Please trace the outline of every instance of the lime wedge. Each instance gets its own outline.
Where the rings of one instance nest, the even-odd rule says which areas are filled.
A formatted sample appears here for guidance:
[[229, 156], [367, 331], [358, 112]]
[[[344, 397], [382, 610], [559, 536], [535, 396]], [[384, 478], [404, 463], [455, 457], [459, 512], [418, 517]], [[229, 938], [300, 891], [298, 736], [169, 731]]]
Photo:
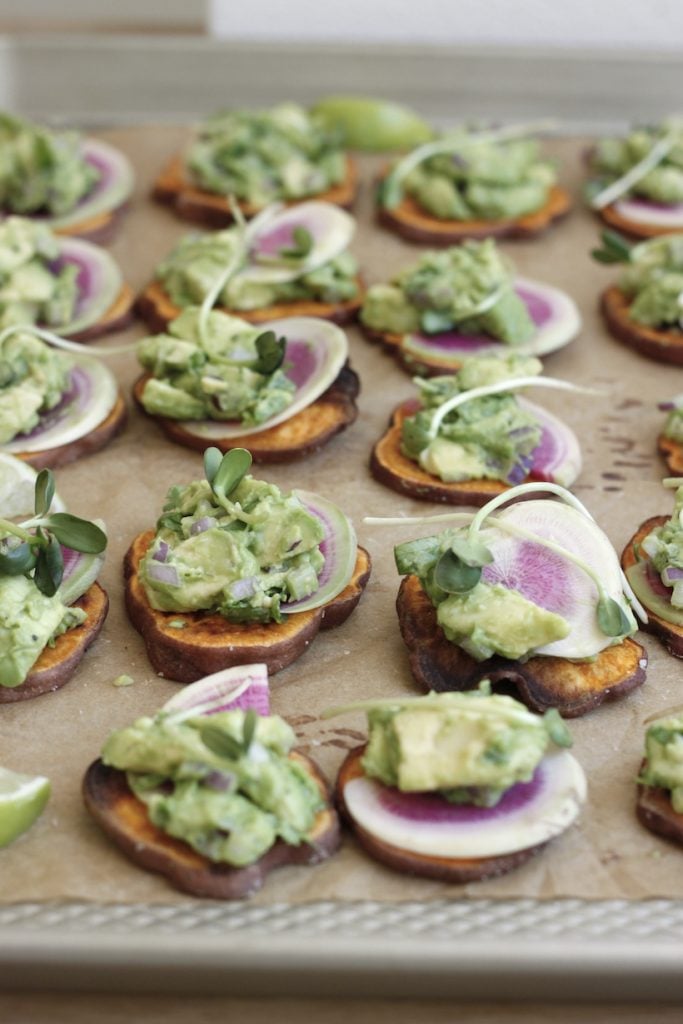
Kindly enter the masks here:
[[34, 777], [22, 774], [0, 767], [0, 848], [7, 845], [29, 828], [42, 812], [49, 798], [51, 787], [48, 779], [41, 776]]
[[[34, 507], [34, 489], [37, 472], [28, 463], [7, 453], [0, 453], [0, 516], [11, 519], [32, 515]], [[55, 497], [50, 511], [63, 511], [65, 507], [59, 496]]]

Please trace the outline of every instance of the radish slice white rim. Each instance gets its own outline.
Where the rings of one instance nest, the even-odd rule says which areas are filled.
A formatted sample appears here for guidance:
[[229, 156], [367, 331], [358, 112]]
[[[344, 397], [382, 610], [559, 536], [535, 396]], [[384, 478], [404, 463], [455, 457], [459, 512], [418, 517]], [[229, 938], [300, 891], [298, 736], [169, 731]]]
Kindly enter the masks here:
[[[38, 472], [26, 462], [2, 450], [0, 454], [0, 515], [7, 519], [21, 518], [34, 515], [35, 482]], [[65, 503], [56, 493], [52, 501], [51, 508], [52, 512], [62, 512], [66, 510]]]
[[544, 283], [517, 276], [514, 283], [515, 290], [525, 303], [537, 330], [530, 342], [519, 345], [511, 345], [491, 338], [485, 335], [465, 335], [454, 330], [433, 335], [419, 334], [409, 334], [402, 337], [402, 350], [415, 359], [423, 358], [433, 364], [446, 368], [459, 365], [469, 356], [506, 355], [513, 351], [522, 355], [547, 355], [566, 345], [577, 335], [581, 328], [581, 317], [575, 302], [562, 290]]
[[345, 589], [352, 577], [357, 558], [357, 540], [353, 524], [337, 505], [322, 496], [305, 490], [295, 489], [291, 493], [300, 500], [310, 514], [316, 517], [322, 524], [325, 535], [319, 546], [326, 560], [318, 580], [318, 589], [308, 597], [281, 605], [281, 612], [289, 614], [313, 610], [331, 601]]
[[128, 159], [121, 151], [101, 140], [92, 138], [84, 138], [82, 144], [82, 150], [85, 160], [98, 170], [100, 177], [89, 193], [68, 213], [57, 216], [47, 216], [39, 218], [53, 229], [65, 229], [103, 213], [111, 212], [122, 206], [131, 194], [134, 184], [134, 172]]
[[3, 451], [10, 453], [28, 453], [57, 448], [75, 441], [87, 435], [105, 420], [115, 405], [118, 395], [118, 385], [112, 373], [97, 358], [79, 354], [69, 358], [71, 369], [69, 386], [57, 406], [42, 415], [38, 424], [29, 433], [17, 435], [13, 440], [3, 445]]
[[270, 715], [269, 685], [267, 664], [256, 663], [230, 668], [211, 674], [182, 689], [163, 705], [162, 711], [169, 713], [177, 721], [193, 717], [209, 715], [224, 711], [239, 709], [245, 710], [252, 709], [262, 716]]
[[673, 204], [666, 204], [644, 199], [632, 198], [628, 199], [621, 199], [614, 203], [614, 211], [631, 222], [655, 225], [664, 228], [683, 228], [683, 203]]
[[516, 784], [507, 791], [496, 806], [490, 808], [452, 804], [437, 793], [405, 793], [366, 777], [354, 778], [343, 787], [343, 798], [348, 812], [356, 824], [381, 841], [403, 850], [422, 855], [457, 859], [500, 856], [535, 847], [548, 841], [565, 830], [575, 821], [586, 796], [586, 780], [582, 768], [572, 755], [563, 750], [548, 753], [540, 763], [531, 781]]
[[64, 264], [74, 265], [78, 271], [77, 283], [78, 299], [73, 319], [69, 322], [59, 326], [59, 330], [67, 335], [81, 332], [101, 320], [117, 299], [123, 283], [123, 276], [116, 262], [105, 249], [78, 238], [59, 237], [58, 241], [60, 253], [57, 263], [59, 269]]
[[287, 338], [283, 368], [286, 374], [296, 387], [292, 403], [276, 415], [256, 426], [248, 427], [236, 421], [193, 420], [183, 421], [183, 429], [190, 434], [210, 442], [216, 440], [249, 436], [260, 433], [288, 420], [317, 400], [337, 378], [348, 357], [348, 340], [343, 330], [328, 321], [309, 317], [296, 317], [269, 322], [268, 329]]
[[574, 432], [561, 420], [548, 411], [520, 396], [517, 402], [534, 416], [542, 429], [541, 441], [531, 453], [532, 461], [528, 476], [538, 479], [547, 479], [568, 488], [579, 476], [582, 466], [582, 456], [579, 442]]
[[[233, 281], [246, 280], [256, 283], [281, 283], [293, 281], [327, 263], [344, 251], [350, 243], [355, 231], [355, 220], [350, 214], [335, 205], [319, 201], [310, 201], [290, 208], [278, 209], [255, 225], [251, 224], [247, 230], [247, 237], [249, 249], [249, 264], [235, 275]], [[280, 250], [295, 247], [293, 233], [296, 228], [304, 228], [311, 237], [313, 245], [310, 252], [301, 260], [289, 261], [279, 256]]]

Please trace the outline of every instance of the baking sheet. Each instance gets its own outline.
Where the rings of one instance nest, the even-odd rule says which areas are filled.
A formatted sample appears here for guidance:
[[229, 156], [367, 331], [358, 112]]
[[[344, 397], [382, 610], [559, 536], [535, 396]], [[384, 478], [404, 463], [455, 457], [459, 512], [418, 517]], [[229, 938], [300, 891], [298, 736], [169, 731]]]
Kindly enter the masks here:
[[[0, 708], [1, 763], [16, 770], [49, 775], [54, 792], [43, 818], [25, 835], [1, 853], [0, 903], [66, 901], [182, 904], [191, 899], [127, 861], [88, 818], [80, 803], [80, 778], [110, 731], [158, 708], [178, 685], [154, 675], [139, 636], [127, 621], [122, 600], [121, 559], [132, 537], [155, 522], [168, 487], [201, 475], [201, 457], [166, 441], [153, 424], [131, 408], [128, 430], [103, 452], [57, 471], [58, 489], [74, 513], [104, 518], [109, 526], [110, 546], [101, 580], [110, 594], [111, 610], [104, 631], [64, 690], [30, 701]], [[399, 876], [366, 858], [348, 836], [339, 855], [314, 869], [288, 868], [274, 873], [252, 903], [265, 906], [324, 900], [426, 901], [471, 898], [680, 898], [683, 894], [680, 851], [642, 829], [633, 816], [634, 780], [641, 755], [644, 718], [680, 702], [680, 666], [654, 639], [644, 639], [650, 656], [647, 684], [628, 698], [571, 723], [576, 754], [589, 776], [589, 799], [579, 823], [523, 868], [503, 878], [464, 887]], [[373, 554], [374, 571], [361, 605], [343, 627], [319, 635], [299, 661], [272, 678], [272, 711], [285, 715], [296, 727], [301, 742], [332, 778], [346, 750], [362, 739], [363, 717], [358, 715], [322, 722], [316, 717], [323, 708], [353, 699], [416, 692], [395, 617], [394, 602], [399, 581], [393, 565], [392, 544], [415, 534], [406, 529], [366, 527], [362, 514], [425, 514], [431, 506], [404, 499], [372, 480], [366, 467], [371, 445], [383, 430], [393, 407], [414, 392], [409, 378], [385, 354], [350, 329], [352, 362], [362, 379], [358, 422], [309, 461], [278, 467], [257, 467], [256, 473], [284, 487], [302, 487], [325, 494], [353, 515], [360, 540]], [[535, 241], [502, 243], [522, 274], [565, 288], [579, 304], [585, 324], [578, 340], [546, 361], [546, 373], [605, 389], [601, 399], [545, 392], [537, 399], [572, 425], [581, 439], [585, 468], [575, 488], [619, 549], [645, 517], [670, 510], [671, 496], [659, 484], [664, 468], [654, 450], [661, 419], [655, 401], [682, 390], [680, 370], [643, 360], [607, 336], [596, 313], [597, 294], [616, 273], [591, 261], [587, 253], [597, 241], [597, 224], [578, 202], [568, 220]], [[162, 126], [109, 131], [101, 135], [129, 154], [138, 175], [136, 192], [123, 227], [111, 248], [136, 290], [147, 282], [156, 263], [190, 227], [147, 198], [151, 182], [165, 161], [187, 138], [186, 128]], [[417, 257], [419, 251], [373, 224], [370, 182], [375, 161], [363, 159], [363, 190], [356, 210], [360, 222], [354, 247], [369, 282], [384, 280]], [[562, 180], [577, 194], [583, 140], [561, 140], [547, 146], [562, 162]], [[127, 392], [137, 373], [133, 355], [111, 357], [111, 363]], [[114, 688], [112, 681], [124, 671], [135, 679], [132, 687]], [[116, 344], [144, 335], [140, 326], [116, 336]]]

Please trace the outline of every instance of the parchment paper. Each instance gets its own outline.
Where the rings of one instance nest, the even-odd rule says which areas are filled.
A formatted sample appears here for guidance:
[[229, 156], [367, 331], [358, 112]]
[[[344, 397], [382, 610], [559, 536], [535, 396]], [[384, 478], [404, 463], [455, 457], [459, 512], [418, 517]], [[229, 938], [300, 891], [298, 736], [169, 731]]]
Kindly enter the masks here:
[[[166, 440], [153, 423], [131, 408], [127, 431], [102, 452], [56, 471], [58, 489], [74, 513], [105, 518], [111, 540], [102, 579], [112, 604], [104, 630], [71, 682], [61, 691], [0, 709], [0, 763], [15, 770], [48, 775], [54, 792], [42, 819], [26, 834], [0, 853], [0, 901], [75, 899], [156, 902], [185, 900], [160, 877], [144, 872], [121, 855], [90, 820], [80, 801], [80, 780], [110, 731], [155, 710], [175, 691], [176, 683], [156, 677], [147, 660], [142, 640], [127, 620], [122, 599], [121, 558], [134, 535], [155, 523], [168, 486], [201, 476], [201, 457]], [[643, 721], [654, 713], [682, 703], [681, 665], [652, 638], [644, 637], [651, 658], [646, 685], [630, 696], [571, 723], [576, 752], [589, 778], [589, 798], [579, 822], [523, 868], [501, 879], [469, 886], [442, 885], [395, 874], [370, 860], [348, 835], [337, 857], [316, 868], [285, 868], [272, 875], [255, 901], [459, 899], [465, 897], [683, 897], [683, 851], [644, 831], [634, 818], [635, 778], [643, 747]], [[393, 563], [392, 544], [415, 535], [413, 530], [366, 527], [363, 514], [419, 514], [443, 509], [402, 498], [373, 481], [366, 466], [371, 446], [384, 429], [392, 408], [413, 393], [411, 381], [388, 356], [350, 329], [352, 363], [363, 379], [358, 422], [309, 461], [278, 467], [257, 467], [256, 473], [285, 488], [300, 486], [328, 496], [353, 516], [360, 540], [373, 554], [373, 575], [360, 606], [344, 626], [318, 636], [300, 661], [272, 678], [272, 707], [295, 725], [301, 740], [332, 779], [345, 751], [363, 739], [364, 717], [358, 714], [321, 722], [316, 717], [323, 708], [353, 699], [416, 692], [393, 608], [399, 581]], [[645, 517], [671, 511], [671, 494], [659, 485], [665, 470], [654, 446], [663, 417], [654, 403], [683, 389], [683, 371], [644, 360], [609, 337], [596, 313], [597, 295], [615, 276], [615, 269], [597, 266], [587, 254], [597, 241], [599, 226], [579, 200], [581, 140], [564, 140], [547, 146], [562, 162], [562, 179], [576, 194], [576, 208], [567, 220], [534, 241], [502, 243], [522, 274], [562, 287], [579, 303], [585, 324], [578, 340], [546, 361], [546, 373], [605, 389], [602, 400], [545, 391], [536, 399], [560, 415], [578, 432], [585, 466], [576, 488], [619, 550]], [[134, 288], [140, 289], [176, 240], [193, 228], [147, 198], [153, 177], [187, 137], [187, 129], [164, 126], [111, 131], [102, 134], [131, 156], [137, 175], [136, 194], [112, 250]], [[362, 161], [363, 189], [355, 211], [360, 225], [354, 245], [368, 282], [381, 281], [415, 259], [420, 251], [373, 224], [371, 199], [372, 159]], [[128, 395], [137, 371], [133, 354], [109, 360]], [[115, 344], [145, 335], [141, 325], [117, 335]], [[111, 684], [121, 672], [133, 676], [134, 686], [118, 689]]]

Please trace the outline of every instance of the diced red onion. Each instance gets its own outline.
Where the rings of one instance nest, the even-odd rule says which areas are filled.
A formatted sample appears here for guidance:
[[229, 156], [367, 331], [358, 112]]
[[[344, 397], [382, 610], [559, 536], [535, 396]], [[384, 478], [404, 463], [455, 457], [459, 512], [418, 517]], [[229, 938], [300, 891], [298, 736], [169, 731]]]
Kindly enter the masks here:
[[673, 586], [678, 581], [683, 580], [683, 568], [668, 566], [662, 571], [661, 576], [664, 583], [668, 586]]
[[177, 568], [173, 565], [159, 564], [154, 564], [149, 566], [148, 571], [148, 576], [156, 582], [174, 587], [180, 586], [180, 580]]
[[252, 576], [235, 581], [230, 587], [230, 591], [231, 597], [238, 601], [252, 597], [256, 589], [256, 577]]
[[200, 534], [215, 526], [217, 522], [216, 518], [209, 516], [205, 516], [194, 522], [190, 528], [190, 534], [195, 535]]
[[670, 400], [666, 401], [658, 402], [657, 406], [658, 410], [663, 411], [671, 411], [677, 407], [674, 402]]
[[162, 563], [166, 562], [169, 552], [169, 547], [168, 543], [161, 541], [158, 546], [157, 550], [152, 556], [153, 560]]
[[236, 783], [236, 777], [234, 773], [228, 772], [224, 772], [216, 770], [211, 772], [204, 779], [202, 783], [211, 789], [220, 792], [229, 792], [235, 789]]

